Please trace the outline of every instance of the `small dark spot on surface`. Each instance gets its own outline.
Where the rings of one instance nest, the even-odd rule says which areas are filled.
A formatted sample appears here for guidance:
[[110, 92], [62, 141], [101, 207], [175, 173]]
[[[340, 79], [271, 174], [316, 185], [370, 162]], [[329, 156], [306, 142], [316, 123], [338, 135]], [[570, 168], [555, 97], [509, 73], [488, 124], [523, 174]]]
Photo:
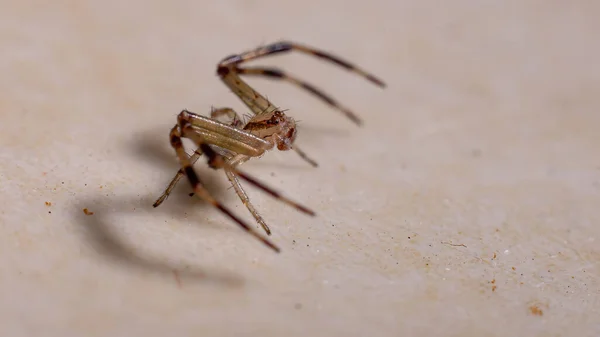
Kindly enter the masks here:
[[309, 244], [307, 244], [307, 247], [309, 247]]
[[472, 157], [477, 158], [481, 157], [482, 153], [482, 150], [480, 149], [473, 149], [471, 152]]
[[49, 214], [51, 214], [51, 211], [48, 211]]
[[302, 308], [302, 304], [300, 303], [296, 303], [294, 306], [294, 307], [296, 310], [300, 310]]
[[64, 184], [64, 181], [61, 183]]
[[194, 196], [194, 192], [192, 192], [188, 194], [190, 197]]
[[410, 235], [409, 237], [408, 235], [408, 239], [411, 239]]
[[296, 242], [296, 240], [293, 240], [294, 245]]

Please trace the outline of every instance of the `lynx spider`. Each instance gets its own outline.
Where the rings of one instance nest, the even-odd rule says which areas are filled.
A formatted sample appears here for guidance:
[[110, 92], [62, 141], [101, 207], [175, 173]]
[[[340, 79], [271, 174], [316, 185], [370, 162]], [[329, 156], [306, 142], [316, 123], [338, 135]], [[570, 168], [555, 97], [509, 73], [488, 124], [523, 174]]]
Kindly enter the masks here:
[[[212, 197], [205, 188], [192, 166], [202, 154], [206, 154], [209, 166], [214, 169], [223, 169], [238, 196], [259, 225], [270, 235], [271, 231], [261, 216], [251, 203], [240, 183], [238, 177], [269, 194], [273, 197], [311, 216], [316, 215], [313, 211], [285, 197], [237, 168], [241, 164], [254, 157], [259, 157], [275, 147], [282, 151], [294, 149], [303, 160], [316, 167], [317, 163], [295, 145], [296, 127], [294, 120], [243, 81], [239, 75], [260, 76], [289, 82], [306, 90], [334, 108], [340, 111], [358, 125], [362, 123], [355, 114], [315, 87], [278, 69], [261, 67], [240, 67], [245, 62], [275, 54], [293, 51], [304, 53], [329, 61], [364, 77], [371, 82], [381, 87], [385, 87], [384, 83], [376, 77], [338, 57], [311, 47], [292, 42], [281, 41], [238, 54], [226, 57], [217, 65], [217, 74], [225, 84], [254, 114], [245, 124], [233, 109], [229, 108], [212, 109], [210, 118], [185, 110], [181, 111], [177, 118], [177, 123], [170, 131], [170, 142], [178, 157], [181, 167], [164, 192], [156, 201], [153, 206], [158, 207], [169, 195], [183, 175], [187, 176], [195, 195], [214, 206], [252, 235], [277, 252], [281, 251], [277, 246], [254, 230], [249, 225]], [[191, 156], [186, 153], [182, 143], [182, 138], [189, 138], [199, 147]], [[226, 117], [228, 122], [222, 122], [217, 119]]]

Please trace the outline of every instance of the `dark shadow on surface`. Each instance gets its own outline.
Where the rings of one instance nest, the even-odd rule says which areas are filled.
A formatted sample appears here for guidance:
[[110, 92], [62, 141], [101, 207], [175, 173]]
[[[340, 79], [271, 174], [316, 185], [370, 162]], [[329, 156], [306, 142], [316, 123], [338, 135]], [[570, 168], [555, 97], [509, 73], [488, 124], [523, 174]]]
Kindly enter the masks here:
[[[238, 275], [218, 269], [193, 267], [186, 264], [173, 262], [159, 256], [155, 256], [134, 251], [116, 229], [117, 227], [108, 219], [122, 216], [125, 217], [138, 211], [161, 211], [157, 208], [154, 210], [149, 199], [144, 199], [137, 196], [104, 198], [99, 196], [98, 198], [78, 200], [73, 210], [87, 240], [100, 255], [121, 265], [128, 269], [135, 268], [172, 278], [175, 271], [180, 279], [195, 282], [207, 282], [229, 287], [237, 287], [243, 285], [243, 279]], [[89, 207], [93, 215], [86, 215], [82, 210]], [[143, 227], [143, 222], [138, 225]]]
[[[77, 199], [74, 210], [76, 219], [83, 229], [83, 235], [101, 255], [127, 268], [136, 268], [169, 277], [176, 271], [182, 280], [206, 282], [227, 286], [240, 286], [244, 283], [241, 277], [230, 272], [213, 268], [209, 269], [195, 267], [170, 261], [163, 257], [134, 250], [122, 235], [115, 219], [123, 218], [144, 212], [153, 213], [168, 213], [169, 217], [191, 221], [202, 219], [201, 213], [213, 207], [189, 195], [192, 190], [186, 178], [182, 178], [167, 200], [156, 209], [152, 206], [179, 168], [177, 159], [168, 142], [168, 127], [166, 132], [157, 129], [144, 131], [136, 134], [123, 148], [127, 154], [157, 169], [172, 172], [164, 182], [160, 182], [160, 188], [155, 195], [144, 197], [136, 195], [109, 197], [99, 194], [90, 198]], [[247, 210], [242, 207], [237, 208], [225, 201], [230, 197], [239, 202], [222, 171], [210, 169], [201, 157], [195, 168], [206, 188], [215, 198], [225, 204], [235, 213], [239, 215]], [[293, 165], [281, 160], [286, 169], [297, 168], [314, 169], [298, 158], [298, 165]], [[95, 213], [87, 216], [82, 210], [88, 208]], [[290, 151], [289, 156], [298, 156]], [[274, 166], [279, 162], [271, 161]], [[264, 181], [268, 186], [269, 180]], [[188, 148], [188, 154], [192, 150]]]
[[[73, 211], [83, 230], [84, 236], [101, 255], [127, 268], [136, 268], [169, 277], [176, 271], [181, 280], [208, 282], [228, 286], [240, 286], [244, 281], [237, 275], [222, 270], [198, 268], [170, 261], [163, 257], [140, 253], [132, 249], [127, 241], [119, 233], [113, 219], [126, 218], [140, 212], [152, 214], [167, 213], [169, 217], [190, 222], [198, 222], [198, 225], [207, 226], [212, 224], [202, 223], [202, 214], [213, 207], [195, 197], [188, 196], [192, 189], [187, 179], [183, 177], [168, 199], [158, 207], [154, 208], [153, 203], [159, 197], [179, 168], [177, 158], [168, 143], [168, 128], [166, 133], [152, 130], [136, 134], [124, 147], [127, 154], [139, 159], [143, 162], [160, 170], [172, 172], [164, 182], [160, 182], [155, 194], [145, 197], [135, 195], [108, 197], [100, 193], [90, 198], [77, 200]], [[236, 195], [228, 190], [229, 185], [223, 174], [199, 163], [196, 169], [208, 191], [217, 199], [225, 203], [225, 196]], [[83, 208], [88, 208], [95, 213], [89, 216], [83, 213]]]

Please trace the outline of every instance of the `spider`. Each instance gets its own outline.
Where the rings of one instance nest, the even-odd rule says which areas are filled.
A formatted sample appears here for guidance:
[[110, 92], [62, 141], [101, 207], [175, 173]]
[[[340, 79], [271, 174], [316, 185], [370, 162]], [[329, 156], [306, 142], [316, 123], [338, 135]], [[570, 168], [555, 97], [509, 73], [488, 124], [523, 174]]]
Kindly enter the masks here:
[[[285, 197], [236, 167], [254, 157], [259, 157], [276, 146], [278, 150], [284, 151], [292, 149], [304, 160], [314, 167], [318, 164], [294, 144], [297, 132], [294, 120], [241, 79], [240, 75], [263, 76], [292, 83], [306, 90], [345, 115], [360, 126], [362, 122], [355, 114], [315, 87], [280, 70], [274, 68], [252, 67], [241, 67], [245, 62], [275, 54], [293, 51], [309, 54], [334, 63], [365, 78], [380, 87], [385, 87], [384, 83], [376, 77], [340, 58], [314, 48], [296, 43], [281, 41], [225, 58], [217, 65], [217, 74], [225, 84], [254, 114], [245, 124], [233, 108], [213, 108], [209, 118], [186, 110], [181, 111], [177, 118], [177, 123], [170, 131], [170, 142], [178, 157], [181, 167], [166, 189], [152, 206], [157, 207], [166, 199], [183, 175], [187, 176], [195, 195], [214, 206], [252, 235], [277, 252], [279, 248], [252, 228], [211, 196], [192, 167], [203, 153], [207, 156], [209, 166], [214, 169], [223, 169], [238, 196], [259, 225], [270, 235], [271, 231], [264, 220], [252, 204], [240, 183], [238, 177], [269, 194], [273, 197], [311, 216], [316, 215], [313, 211]], [[188, 138], [198, 146], [196, 151], [190, 156], [186, 153], [182, 143], [182, 138]]]

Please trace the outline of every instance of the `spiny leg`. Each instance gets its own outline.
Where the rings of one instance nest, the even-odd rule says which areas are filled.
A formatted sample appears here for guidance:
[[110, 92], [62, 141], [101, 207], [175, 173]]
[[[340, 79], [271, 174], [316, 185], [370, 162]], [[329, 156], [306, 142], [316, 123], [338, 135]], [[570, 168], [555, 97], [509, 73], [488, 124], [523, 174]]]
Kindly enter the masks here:
[[229, 119], [223, 122], [231, 126], [239, 129], [243, 127], [243, 121], [239, 116], [233, 109], [229, 108], [216, 108], [218, 109], [213, 108], [211, 111], [210, 117], [217, 120], [221, 117], [224, 116]]
[[[237, 113], [233, 109], [229, 108], [220, 108], [216, 109], [211, 109], [211, 118], [217, 118], [223, 115], [231, 119], [228, 124], [234, 127], [239, 128], [242, 122]], [[168, 198], [172, 191], [175, 187], [184, 174], [183, 169], [180, 168], [169, 184], [165, 190], [158, 199], [154, 202], [153, 207], [157, 207], [161, 204]], [[202, 150], [198, 147], [193, 154], [189, 159], [192, 166], [199, 159], [202, 154]]]
[[315, 56], [338, 65], [350, 71], [358, 74], [364, 77], [371, 82], [381, 87], [387, 86], [384, 82], [373, 75], [343, 59], [321, 50], [311, 47], [288, 41], [280, 41], [239, 54], [230, 56], [221, 61], [220, 66], [234, 66], [244, 62], [274, 54], [292, 51], [296, 51]]
[[[340, 58], [319, 50], [306, 46], [291, 42], [278, 42], [236, 55], [232, 55], [222, 60], [217, 67], [217, 72], [225, 84], [257, 115], [264, 111], [268, 113], [276, 109], [268, 100], [253, 89], [242, 80], [238, 74], [242, 74], [245, 69], [237, 67], [245, 62], [277, 53], [286, 52], [294, 50], [318, 57], [336, 64], [348, 70], [358, 74], [375, 84], [381, 87], [385, 87], [385, 83], [376, 77]], [[301, 81], [294, 79], [287, 80], [294, 82], [335, 107], [341, 110], [354, 122], [360, 126], [361, 120], [347, 109], [339, 107], [339, 105], [329, 97], [318, 90], [311, 86], [304, 86]], [[277, 71], [270, 77], [277, 77], [281, 72]]]
[[258, 224], [263, 228], [268, 235], [271, 235], [271, 231], [270, 229], [262, 217], [254, 207], [251, 202], [249, 198], [243, 189], [236, 175], [229, 169], [224, 169], [227, 177], [231, 183], [235, 191], [242, 202], [255, 219]]
[[[183, 168], [180, 168], [169, 184], [165, 190], [154, 203], [152, 207], [157, 207], [165, 201], [169, 196], [179, 181], [184, 175]], [[198, 160], [202, 154], [202, 153], [199, 147], [192, 155], [189, 159], [192, 166]]]
[[335, 109], [340, 111], [358, 125], [362, 124], [360, 118], [350, 110], [339, 103], [330, 96], [326, 94], [321, 90], [312, 85], [307, 83], [280, 70], [273, 68], [236, 68], [236, 71], [240, 74], [269, 77], [278, 80], [283, 80], [298, 86], [314, 95]]
[[304, 160], [314, 167], [318, 167], [318, 163], [307, 155], [305, 152], [300, 149], [297, 145], [293, 144], [293, 145], [292, 149]]
[[[253, 177], [241, 171], [224, 159], [224, 157], [215, 152], [208, 144], [204, 143], [199, 144], [204, 154], [209, 158], [208, 163], [210, 167], [217, 169], [221, 168], [229, 170], [235, 175], [240, 177], [246, 181], [282, 202], [297, 209], [299, 211], [312, 216], [316, 216], [315, 212], [300, 204], [284, 196]], [[186, 133], [186, 129], [184, 126], [183, 130], [185, 137], [197, 141], [192, 130], [190, 134]], [[232, 159], [233, 163], [237, 159]]]
[[[172, 146], [176, 152], [183, 170], [193, 188], [196, 196], [205, 201], [208, 202], [218, 209], [253, 236], [275, 251], [280, 253], [280, 249], [266, 238], [263, 237], [255, 231], [241, 219], [236, 216], [228, 209], [213, 198], [210, 194], [203, 186], [199, 178], [195, 172], [184, 149], [181, 139], [182, 136], [179, 130], [179, 126], [177, 125], [171, 130], [170, 137], [170, 141]], [[211, 161], [219, 160], [223, 161], [222, 157], [211, 149], [210, 157]], [[206, 143], [202, 143], [207, 148], [211, 148]]]

